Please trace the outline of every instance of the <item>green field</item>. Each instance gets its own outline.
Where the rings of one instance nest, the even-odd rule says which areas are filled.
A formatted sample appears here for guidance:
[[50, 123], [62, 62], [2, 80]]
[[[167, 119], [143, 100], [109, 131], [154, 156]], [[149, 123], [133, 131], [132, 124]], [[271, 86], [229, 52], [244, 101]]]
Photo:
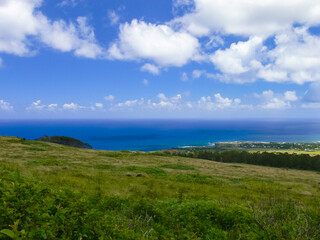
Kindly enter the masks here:
[[25, 140], [12, 137], [0, 137], [0, 233], [0, 238], [7, 239], [320, 239], [320, 173], [313, 171], [292, 170], [243, 164], [226, 163], [154, 153], [130, 152], [126, 151], [116, 152], [74, 148], [57, 144]]

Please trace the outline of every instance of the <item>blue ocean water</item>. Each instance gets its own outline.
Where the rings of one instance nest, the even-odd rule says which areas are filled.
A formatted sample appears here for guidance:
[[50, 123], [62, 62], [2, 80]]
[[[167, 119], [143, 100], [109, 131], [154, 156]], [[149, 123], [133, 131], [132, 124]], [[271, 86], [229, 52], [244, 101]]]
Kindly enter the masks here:
[[45, 135], [51, 136], [56, 135], [73, 137], [90, 144], [96, 149], [113, 150], [130, 150], [151, 151], [176, 147], [193, 146], [207, 146], [215, 142], [224, 141], [239, 141], [294, 142], [316, 142], [320, 141], [320, 120], [286, 120], [276, 121], [248, 120], [0, 120], [0, 135], [15, 136], [32, 140]]

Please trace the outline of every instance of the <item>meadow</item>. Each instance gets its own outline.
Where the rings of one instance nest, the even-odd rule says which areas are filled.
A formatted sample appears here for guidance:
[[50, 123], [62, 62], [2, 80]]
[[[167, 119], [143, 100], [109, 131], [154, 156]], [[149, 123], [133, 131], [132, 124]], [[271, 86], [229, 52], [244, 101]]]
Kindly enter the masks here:
[[124, 151], [117, 152], [75, 148], [46, 142], [30, 141], [13, 137], [0, 137], [0, 239], [320, 239], [320, 172], [243, 164], [218, 162], [195, 158], [176, 156], [162, 152], [149, 153]]

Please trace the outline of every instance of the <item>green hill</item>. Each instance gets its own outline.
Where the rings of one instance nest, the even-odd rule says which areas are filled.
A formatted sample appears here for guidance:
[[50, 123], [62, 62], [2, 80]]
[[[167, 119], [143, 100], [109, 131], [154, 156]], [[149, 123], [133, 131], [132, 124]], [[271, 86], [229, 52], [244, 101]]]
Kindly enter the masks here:
[[320, 239], [320, 176], [318, 172], [286, 169], [241, 164], [217, 162], [194, 158], [174, 156], [159, 152], [149, 153], [122, 151], [118, 152], [82, 149], [46, 142], [25, 140], [13, 137], [0, 137], [0, 238], [7, 239]]
[[77, 139], [69, 137], [63, 136], [48, 136], [46, 135], [40, 138], [36, 139], [36, 141], [41, 141], [55, 143], [69, 146], [74, 147], [81, 148], [85, 148], [92, 149], [92, 146], [87, 143], [83, 143], [83, 142]]

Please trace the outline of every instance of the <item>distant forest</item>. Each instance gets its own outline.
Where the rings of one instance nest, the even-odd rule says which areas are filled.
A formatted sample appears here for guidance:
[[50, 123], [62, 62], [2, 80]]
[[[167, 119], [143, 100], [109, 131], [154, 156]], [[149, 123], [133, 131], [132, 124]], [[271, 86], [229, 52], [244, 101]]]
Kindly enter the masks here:
[[260, 152], [234, 151], [210, 151], [202, 150], [184, 151], [176, 150], [167, 152], [173, 155], [192, 158], [197, 158], [220, 162], [233, 163], [243, 163], [255, 165], [267, 166], [274, 167], [295, 169], [308, 170], [320, 171], [320, 155], [314, 156], [307, 154], [294, 154], [282, 153]]

